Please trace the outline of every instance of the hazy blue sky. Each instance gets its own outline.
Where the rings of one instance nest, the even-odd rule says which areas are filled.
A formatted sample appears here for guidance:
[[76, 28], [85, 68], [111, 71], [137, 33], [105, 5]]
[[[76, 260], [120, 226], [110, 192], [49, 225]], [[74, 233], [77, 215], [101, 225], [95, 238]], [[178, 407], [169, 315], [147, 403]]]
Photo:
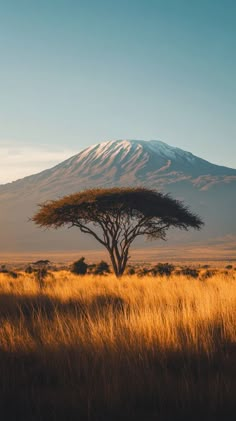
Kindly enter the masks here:
[[36, 0], [0, 0], [0, 154], [0, 183], [46, 168], [94, 143], [115, 138], [138, 139], [160, 139], [172, 145], [186, 149], [210, 161], [236, 168], [236, 86], [235, 82], [236, 68], [236, 0]]

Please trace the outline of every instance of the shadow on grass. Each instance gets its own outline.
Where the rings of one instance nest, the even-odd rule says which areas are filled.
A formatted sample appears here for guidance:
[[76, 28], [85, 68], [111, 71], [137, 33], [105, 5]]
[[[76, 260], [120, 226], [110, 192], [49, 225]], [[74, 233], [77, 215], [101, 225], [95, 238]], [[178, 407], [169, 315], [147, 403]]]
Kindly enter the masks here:
[[167, 356], [167, 363], [164, 368], [161, 363], [150, 354], [146, 356], [146, 361], [138, 361], [129, 362], [121, 350], [119, 358], [114, 365], [114, 356], [107, 354], [106, 360], [99, 354], [89, 352], [81, 358], [81, 350], [75, 347], [58, 348], [54, 349], [42, 349], [32, 353], [18, 353], [0, 351], [0, 388], [1, 398], [0, 403], [1, 419], [10, 421], [17, 420], [53, 421], [102, 420], [168, 421], [173, 420], [234, 420], [236, 407], [235, 400], [236, 381], [235, 376], [235, 359], [230, 362], [234, 365], [233, 370], [226, 370], [223, 361], [216, 366], [204, 356], [193, 356], [186, 362], [181, 354], [170, 352]]
[[129, 311], [129, 305], [121, 297], [107, 294], [94, 296], [90, 301], [85, 301], [81, 299], [70, 299], [66, 301], [63, 301], [54, 297], [49, 297], [43, 294], [35, 296], [33, 295], [23, 295], [9, 293], [9, 294], [4, 293], [0, 295], [0, 321], [2, 318], [7, 319], [18, 318], [22, 316], [27, 319], [32, 319], [33, 316], [39, 314], [48, 319], [51, 319], [58, 313], [66, 315], [85, 318], [89, 317], [92, 318], [98, 315], [104, 315], [109, 311], [113, 313], [114, 315]]
[[[71, 421], [83, 420], [92, 421], [147, 421], [210, 420], [214, 421], [225, 420], [230, 421], [235, 419], [236, 404], [235, 400], [236, 380], [236, 345], [225, 341], [224, 346], [216, 346], [210, 355], [199, 350], [191, 351], [187, 348], [181, 351], [166, 348], [165, 353], [154, 347], [134, 349], [120, 343], [119, 348], [115, 343], [106, 344], [97, 350], [91, 342], [78, 342], [73, 345], [60, 345], [56, 344], [50, 346], [39, 341], [36, 348], [30, 352], [16, 351], [4, 350], [0, 344], [0, 412], [2, 421]], [[49, 322], [58, 313], [75, 317], [79, 320], [104, 315], [109, 311], [115, 316], [130, 310], [128, 304], [118, 296], [108, 295], [99, 295], [86, 302], [81, 299], [63, 301], [43, 295], [34, 296], [11, 294], [0, 295], [0, 324], [3, 319], [13, 323], [23, 316], [30, 327], [31, 318], [40, 314]], [[212, 326], [215, 335], [214, 342], [221, 337], [221, 325]]]

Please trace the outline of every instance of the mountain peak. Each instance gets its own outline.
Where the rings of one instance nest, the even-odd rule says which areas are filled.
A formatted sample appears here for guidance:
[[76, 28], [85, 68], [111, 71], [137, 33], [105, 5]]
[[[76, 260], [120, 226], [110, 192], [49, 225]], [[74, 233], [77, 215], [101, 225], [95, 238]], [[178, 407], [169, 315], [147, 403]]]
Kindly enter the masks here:
[[[158, 188], [188, 180], [195, 186], [202, 188], [207, 185], [211, 185], [217, 182], [221, 182], [222, 177], [236, 177], [236, 170], [216, 165], [209, 162], [177, 147], [171, 146], [164, 142], [159, 140], [152, 140], [116, 139], [101, 142], [88, 147], [75, 155], [52, 168], [12, 183], [9, 188], [17, 191], [19, 184], [24, 185], [25, 190], [27, 185], [32, 185], [37, 182], [41, 191], [50, 191], [51, 186], [55, 186], [60, 191], [63, 187], [63, 191], [68, 192], [79, 189], [93, 186], [94, 184], [102, 186], [123, 185], [136, 185], [140, 183], [146, 184]], [[0, 190], [8, 190], [8, 185], [2, 185]]]
[[[234, 224], [234, 220], [236, 176], [236, 170], [215, 165], [188, 152], [176, 147], [171, 146], [159, 140], [146, 141], [142, 140], [119, 139], [106, 141], [89, 147], [54, 167], [12, 183], [0, 186], [0, 212], [3, 223], [3, 238], [2, 247], [11, 249], [13, 243], [20, 249], [25, 248], [32, 249], [32, 244], [36, 247], [44, 242], [45, 232], [41, 235], [27, 220], [36, 210], [37, 203], [61, 197], [87, 188], [141, 185], [171, 194], [178, 199], [183, 200], [205, 219], [206, 227], [203, 233], [208, 239], [213, 235], [221, 236], [230, 233]], [[62, 232], [60, 241], [56, 242], [53, 234], [48, 234], [48, 240], [53, 247], [61, 243], [63, 248], [65, 243], [65, 236]], [[75, 234], [73, 248], [77, 247], [77, 235]]]
[[185, 157], [186, 159], [191, 161], [194, 160], [194, 155], [189, 152], [183, 150], [179, 148], [171, 146], [164, 142], [159, 140], [148, 140], [150, 141], [131, 139], [119, 139], [115, 140], [111, 140], [102, 142], [89, 147], [84, 150], [84, 152], [89, 153], [96, 151], [97, 157], [99, 154], [110, 153], [118, 153], [122, 150], [126, 154], [129, 152], [133, 153], [137, 150], [152, 154], [157, 154], [161, 157], [164, 157], [170, 159], [177, 159], [179, 155], [179, 157]]

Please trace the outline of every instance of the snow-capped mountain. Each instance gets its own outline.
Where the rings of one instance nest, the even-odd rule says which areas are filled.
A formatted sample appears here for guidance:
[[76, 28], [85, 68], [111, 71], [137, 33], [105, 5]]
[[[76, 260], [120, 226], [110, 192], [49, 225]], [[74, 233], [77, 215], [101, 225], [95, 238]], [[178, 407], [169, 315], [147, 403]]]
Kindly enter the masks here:
[[[187, 180], [200, 189], [207, 189], [214, 185], [226, 181], [227, 177], [230, 177], [229, 181], [236, 176], [236, 170], [212, 164], [209, 162], [179, 148], [170, 146], [163, 142], [155, 140], [148, 141], [136, 140], [116, 140], [96, 144], [87, 148], [74, 156], [54, 167], [48, 170], [43, 171], [38, 174], [26, 177], [22, 179], [4, 186], [0, 186], [0, 191], [16, 192], [19, 193], [19, 188], [23, 187], [25, 193], [54, 192], [60, 195], [71, 191], [96, 185], [107, 186], [113, 185], [118, 182], [119, 185], [148, 184], [152, 184], [157, 188], [163, 188], [165, 185]], [[37, 191], [34, 190], [37, 184]]]
[[[21, 249], [45, 247], [52, 248], [58, 247], [55, 238], [60, 238], [60, 248], [69, 247], [75, 248], [75, 239], [78, 246], [78, 233], [67, 235], [51, 233], [46, 235], [38, 230], [31, 223], [26, 222], [35, 210], [38, 203], [47, 199], [54, 199], [64, 195], [90, 187], [97, 187], [142, 185], [171, 193], [174, 196], [185, 201], [193, 210], [198, 212], [206, 222], [206, 227], [203, 234], [194, 233], [196, 237], [200, 235], [208, 237], [230, 234], [235, 230], [234, 217], [234, 211], [236, 203], [236, 170], [229, 168], [215, 165], [188, 152], [176, 147], [170, 146], [163, 142], [155, 140], [148, 141], [136, 140], [115, 140], [97, 144], [89, 147], [67, 160], [52, 168], [14, 182], [0, 186], [0, 220], [1, 228], [4, 238], [2, 249]], [[46, 238], [49, 243], [45, 244]]]

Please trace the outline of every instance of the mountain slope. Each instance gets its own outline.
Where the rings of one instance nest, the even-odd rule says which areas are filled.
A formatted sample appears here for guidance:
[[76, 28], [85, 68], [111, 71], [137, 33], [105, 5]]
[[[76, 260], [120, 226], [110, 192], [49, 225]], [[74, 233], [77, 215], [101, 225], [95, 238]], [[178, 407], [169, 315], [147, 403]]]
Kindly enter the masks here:
[[[36, 204], [47, 199], [54, 199], [73, 192], [90, 187], [97, 187], [141, 185], [172, 193], [173, 196], [183, 200], [202, 216], [206, 222], [206, 226], [202, 233], [196, 233], [189, 235], [175, 234], [176, 238], [183, 240], [205, 238], [230, 234], [235, 232], [234, 218], [236, 183], [236, 170], [229, 168], [215, 165], [190, 153], [168, 145], [160, 141], [148, 141], [119, 140], [101, 143], [87, 148], [78, 154], [50, 169], [14, 182], [0, 186], [0, 224], [3, 240], [0, 250], [21, 250], [45, 248], [74, 248], [79, 246], [81, 237], [78, 233], [65, 231], [61, 233], [49, 232], [45, 233], [36, 229], [27, 219], [36, 209]], [[83, 247], [91, 247], [90, 240], [83, 237]], [[97, 247], [93, 242], [92, 247]]]

